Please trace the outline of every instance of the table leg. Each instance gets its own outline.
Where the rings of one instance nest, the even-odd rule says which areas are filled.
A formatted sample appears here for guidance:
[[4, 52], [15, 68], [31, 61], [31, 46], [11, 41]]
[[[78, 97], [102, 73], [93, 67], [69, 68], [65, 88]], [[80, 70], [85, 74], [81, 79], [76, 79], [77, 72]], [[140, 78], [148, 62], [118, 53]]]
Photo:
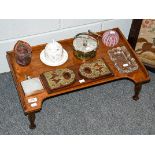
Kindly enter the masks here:
[[30, 123], [29, 128], [32, 129], [36, 128], [35, 121], [35, 113], [30, 113], [29, 112], [28, 117]]
[[133, 98], [136, 102], [139, 98], [139, 94], [141, 90], [142, 86], [142, 84], [135, 84], [135, 93], [133, 97]]

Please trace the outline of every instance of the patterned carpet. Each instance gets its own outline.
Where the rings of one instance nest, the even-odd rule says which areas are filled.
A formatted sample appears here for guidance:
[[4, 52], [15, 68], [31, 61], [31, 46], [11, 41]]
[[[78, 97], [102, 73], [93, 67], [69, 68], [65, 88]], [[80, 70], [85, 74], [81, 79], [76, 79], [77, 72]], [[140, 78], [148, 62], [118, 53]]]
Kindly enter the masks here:
[[55, 135], [61, 135], [98, 134], [104, 135], [107, 134], [114, 134], [118, 135], [123, 134], [130, 134], [134, 135], [141, 134], [155, 134], [155, 74], [150, 73], [151, 78], [151, 82], [144, 85], [143, 86], [140, 96], [140, 98], [137, 102], [132, 100], [134, 84], [130, 81], [126, 80], [117, 81], [103, 85], [97, 86], [67, 94], [56, 97], [49, 99], [44, 102], [42, 111], [36, 114], [36, 120], [37, 128], [31, 131], [28, 127], [29, 123], [27, 117], [23, 113], [22, 109], [20, 105], [16, 89], [14, 84], [10, 73], [4, 73], [0, 75], [0, 135], [26, 135], [31, 134], [36, 135], [40, 134]]

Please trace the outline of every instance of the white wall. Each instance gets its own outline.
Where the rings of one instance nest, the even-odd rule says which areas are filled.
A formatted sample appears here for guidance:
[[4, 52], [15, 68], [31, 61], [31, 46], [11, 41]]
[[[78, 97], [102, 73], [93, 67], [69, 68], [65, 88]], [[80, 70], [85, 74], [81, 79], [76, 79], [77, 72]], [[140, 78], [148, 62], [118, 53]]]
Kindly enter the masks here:
[[58, 19], [38, 20], [34, 20], [30, 19], [32, 20], [0, 20], [0, 73], [7, 72], [9, 71], [9, 69], [6, 58], [6, 51], [12, 50], [17, 40], [22, 40], [27, 41], [31, 46], [35, 45], [49, 42], [53, 39], [58, 40], [65, 39], [73, 36], [80, 32], [84, 32], [88, 30], [89, 29], [93, 31], [99, 31], [108, 29], [116, 27], [118, 27], [121, 29], [127, 39], [128, 36], [131, 24], [131, 19], [121, 20], [114, 20], [92, 19]]

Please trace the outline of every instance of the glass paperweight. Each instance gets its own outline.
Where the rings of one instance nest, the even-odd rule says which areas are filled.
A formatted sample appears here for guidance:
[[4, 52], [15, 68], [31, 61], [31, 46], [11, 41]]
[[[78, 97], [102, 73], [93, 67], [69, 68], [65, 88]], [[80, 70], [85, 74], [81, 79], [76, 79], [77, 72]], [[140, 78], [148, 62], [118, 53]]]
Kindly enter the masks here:
[[15, 45], [14, 50], [16, 61], [19, 65], [24, 66], [28, 65], [29, 63], [30, 65], [32, 54], [32, 49], [30, 45], [26, 42], [22, 41], [18, 41]]
[[138, 65], [135, 60], [130, 54], [128, 50], [127, 50], [125, 46], [120, 47], [114, 48], [108, 51], [108, 53], [115, 66], [120, 73], [129, 73], [134, 71], [138, 69]]
[[119, 35], [116, 31], [112, 30], [109, 30], [105, 32], [102, 37], [102, 41], [105, 45], [109, 47], [113, 47], [118, 44], [119, 40]]

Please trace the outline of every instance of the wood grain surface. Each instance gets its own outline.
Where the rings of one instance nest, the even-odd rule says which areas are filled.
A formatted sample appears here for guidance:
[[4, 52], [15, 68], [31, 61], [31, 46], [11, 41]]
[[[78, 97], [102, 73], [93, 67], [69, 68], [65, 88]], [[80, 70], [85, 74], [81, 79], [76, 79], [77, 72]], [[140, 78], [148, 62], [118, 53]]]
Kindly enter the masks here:
[[[105, 78], [101, 78], [94, 80], [92, 80], [89, 82], [78, 84], [74, 83], [71, 85], [67, 87], [62, 89], [56, 90], [49, 94], [45, 88], [43, 92], [42, 92], [38, 94], [27, 97], [25, 96], [23, 91], [21, 85], [20, 86], [21, 81], [25, 80], [25, 75], [27, 75], [33, 77], [38, 77], [43, 73], [54, 69], [63, 68], [74, 68], [87, 61], [78, 59], [74, 56], [72, 44], [73, 40], [72, 38], [64, 40], [59, 41], [59, 42], [68, 53], [69, 58], [67, 62], [64, 64], [60, 66], [56, 67], [51, 67], [46, 65], [41, 62], [40, 58], [40, 54], [43, 49], [44, 49], [46, 44], [44, 44], [32, 47], [32, 59], [31, 63], [27, 66], [23, 67], [17, 64], [15, 60], [14, 53], [15, 52], [11, 51], [7, 52], [7, 58], [12, 74], [18, 93], [21, 103], [23, 109], [25, 114], [29, 114], [31, 113], [40, 111], [42, 107], [43, 101], [48, 98], [51, 97], [76, 90], [88, 87], [113, 81], [126, 78], [131, 80], [136, 84], [142, 84], [149, 81], [150, 79], [148, 73], [143, 65], [139, 60], [136, 55], [134, 51], [129, 44], [123, 35], [121, 31], [117, 28], [113, 29], [115, 30], [119, 33], [120, 39], [119, 43], [114, 47], [123, 46], [125, 46], [128, 50], [130, 53], [132, 57], [134, 57], [139, 66], [139, 69], [133, 72], [126, 74], [122, 74], [118, 72], [110, 58], [107, 52], [110, 48], [105, 46], [102, 42], [101, 38], [100, 37], [99, 43], [99, 47], [96, 54], [96, 57], [92, 58], [92, 60], [97, 60], [95, 59], [103, 58], [108, 65], [114, 76], [110, 76]], [[33, 97], [37, 97], [38, 101], [37, 102], [37, 106], [35, 107], [31, 107], [31, 106], [28, 102], [28, 98], [32, 98]], [[98, 34], [102, 35], [104, 33], [102, 32], [98, 32]]]

